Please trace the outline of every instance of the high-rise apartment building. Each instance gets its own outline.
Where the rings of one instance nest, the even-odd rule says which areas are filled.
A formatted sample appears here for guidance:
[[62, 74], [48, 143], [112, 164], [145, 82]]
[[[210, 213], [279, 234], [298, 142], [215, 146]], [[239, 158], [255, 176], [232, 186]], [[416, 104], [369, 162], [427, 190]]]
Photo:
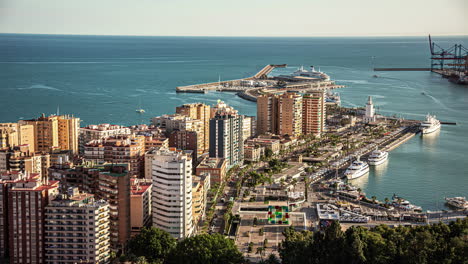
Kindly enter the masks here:
[[34, 127], [35, 149], [37, 151], [49, 152], [56, 149], [65, 150], [69, 150], [73, 154], [78, 154], [78, 138], [80, 119], [67, 115], [59, 115], [61, 116], [54, 115], [47, 117], [43, 114], [42, 116], [36, 119], [28, 120], [21, 120], [17, 123], [31, 125]]
[[37, 174], [32, 174], [20, 172], [12, 172], [7, 171], [0, 173], [0, 260], [8, 255], [9, 247], [10, 236], [9, 229], [9, 220], [8, 215], [9, 213], [8, 192], [11, 188], [15, 182], [21, 181], [26, 179], [32, 176], [37, 177], [41, 177]]
[[209, 157], [222, 158], [226, 159], [228, 167], [231, 167], [237, 164], [241, 164], [243, 161], [243, 116], [238, 114], [236, 110], [228, 106], [223, 102], [219, 102], [213, 109], [217, 109], [213, 117], [210, 121], [210, 146]]
[[175, 238], [180, 239], [191, 236], [194, 232], [194, 227], [192, 207], [192, 165], [191, 156], [174, 149], [161, 149], [153, 151], [154, 157], [152, 161], [153, 184], [152, 191], [152, 210], [153, 226], [168, 232]]
[[29, 150], [31, 153], [36, 151], [35, 147], [34, 130], [34, 126], [26, 124], [10, 123], [0, 123], [0, 148], [10, 148], [21, 145], [28, 145]]
[[302, 133], [305, 135], [309, 135], [311, 134], [320, 137], [323, 132], [325, 128], [326, 112], [325, 100], [325, 96], [324, 92], [314, 92], [303, 95], [302, 120]]
[[178, 149], [187, 150], [192, 150], [194, 154], [195, 154], [193, 158], [195, 159], [200, 155], [204, 154], [204, 150], [198, 146], [200, 135], [193, 131], [173, 131], [169, 136], [169, 147], [173, 147]]
[[109, 167], [105, 171], [99, 170], [98, 189], [95, 194], [97, 198], [106, 200], [109, 204], [110, 237], [111, 247], [114, 250], [124, 249], [123, 248], [130, 238], [131, 227], [130, 226], [130, 200], [131, 196], [130, 175], [127, 170], [126, 164], [116, 164]]
[[267, 133], [277, 134], [278, 130], [278, 96], [273, 94], [264, 94], [257, 97], [257, 134], [261, 135]]
[[182, 115], [187, 116], [193, 119], [201, 120], [203, 124], [203, 138], [202, 145], [199, 147], [205, 152], [209, 152], [209, 124], [210, 118], [211, 113], [210, 106], [202, 103], [194, 103], [192, 104], [185, 104], [176, 108], [176, 113]]
[[269, 133], [280, 135], [285, 135], [298, 136], [302, 134], [302, 95], [295, 93], [287, 92], [281, 95], [270, 94], [257, 97], [257, 132], [259, 135]]
[[107, 202], [103, 200], [95, 200], [94, 195], [86, 193], [80, 193], [77, 188], [69, 188], [66, 193], [60, 194], [45, 207], [45, 251], [46, 263], [54, 264], [67, 263], [108, 263], [110, 257], [109, 206]]
[[144, 170], [144, 163], [145, 137], [140, 135], [130, 135], [126, 136], [115, 136], [100, 140], [95, 140], [91, 141], [85, 145], [84, 157], [85, 161], [91, 161], [97, 163], [102, 163], [106, 162], [111, 163], [125, 163], [129, 164], [129, 171], [132, 176], [141, 176]]
[[97, 125], [90, 125], [86, 127], [79, 128], [79, 149], [80, 153], [84, 153], [84, 146], [89, 142], [93, 140], [98, 140], [105, 139], [109, 137], [123, 135], [129, 135], [132, 133], [130, 128], [118, 125], [106, 124], [101, 124]]
[[9, 247], [10, 263], [14, 264], [18, 263], [45, 263], [45, 243], [44, 230], [45, 209], [51, 200], [55, 198], [58, 193], [58, 182], [43, 180], [38, 174], [33, 174], [27, 179], [14, 182], [8, 192], [8, 207], [9, 243]]
[[279, 98], [279, 104], [278, 108], [279, 118], [278, 135], [285, 135], [298, 136], [302, 134], [302, 95], [295, 93], [283, 93]]

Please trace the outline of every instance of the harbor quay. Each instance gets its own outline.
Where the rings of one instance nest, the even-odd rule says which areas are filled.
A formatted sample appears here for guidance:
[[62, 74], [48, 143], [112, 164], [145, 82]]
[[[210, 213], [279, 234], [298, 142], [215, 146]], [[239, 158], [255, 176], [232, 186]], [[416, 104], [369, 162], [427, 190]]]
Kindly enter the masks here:
[[271, 93], [281, 94], [289, 91], [305, 93], [315, 91], [327, 91], [339, 88], [343, 88], [345, 86], [335, 84], [335, 82], [330, 80], [329, 76], [312, 68], [311, 72], [300, 68], [291, 75], [283, 75], [271, 77], [267, 76], [276, 68], [282, 68], [287, 67], [287, 63], [278, 65], [272, 64], [268, 64], [253, 76], [245, 78], [207, 83], [176, 87], [176, 93], [206, 93], [210, 91], [217, 91], [236, 92], [238, 96], [246, 100], [252, 101], [256, 102], [258, 96]]

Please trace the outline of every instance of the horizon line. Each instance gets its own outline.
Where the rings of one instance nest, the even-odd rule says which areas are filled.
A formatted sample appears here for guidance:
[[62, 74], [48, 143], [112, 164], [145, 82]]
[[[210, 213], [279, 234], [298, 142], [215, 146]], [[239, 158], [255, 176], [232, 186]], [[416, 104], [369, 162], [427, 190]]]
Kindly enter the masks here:
[[115, 34], [88, 34], [66, 33], [26, 33], [4, 32], [0, 32], [0, 35], [12, 34], [13, 35], [44, 35], [67, 36], [104, 36], [127, 37], [225, 37], [242, 37], [249, 38], [247, 37], [258, 38], [266, 38], [270, 37], [277, 38], [303, 38], [326, 37], [334, 37], [338, 38], [355, 37], [359, 38], [362, 37], [426, 37], [430, 35], [432, 36], [445, 37], [468, 37], [468, 33], [466, 34], [436, 34], [402, 35], [309, 35], [290, 35], [292, 36], [284, 35], [261, 35], [257, 36], [253, 35], [149, 35]]

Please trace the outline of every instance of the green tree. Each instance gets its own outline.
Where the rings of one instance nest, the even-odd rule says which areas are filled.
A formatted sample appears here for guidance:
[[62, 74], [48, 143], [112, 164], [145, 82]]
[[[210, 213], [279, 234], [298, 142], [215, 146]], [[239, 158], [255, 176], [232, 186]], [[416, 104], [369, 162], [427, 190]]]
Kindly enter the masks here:
[[201, 264], [205, 263], [220, 264], [240, 264], [245, 262], [241, 252], [237, 248], [233, 240], [227, 239], [220, 234], [202, 234], [187, 238], [179, 242], [176, 247], [172, 252], [169, 258], [165, 261], [170, 264]]
[[162, 230], [157, 228], [152, 227], [150, 228], [143, 228], [141, 232], [136, 236], [131, 239], [128, 244], [129, 254], [132, 254], [138, 257], [144, 256], [148, 262], [162, 262], [176, 246], [176, 240], [168, 233]]

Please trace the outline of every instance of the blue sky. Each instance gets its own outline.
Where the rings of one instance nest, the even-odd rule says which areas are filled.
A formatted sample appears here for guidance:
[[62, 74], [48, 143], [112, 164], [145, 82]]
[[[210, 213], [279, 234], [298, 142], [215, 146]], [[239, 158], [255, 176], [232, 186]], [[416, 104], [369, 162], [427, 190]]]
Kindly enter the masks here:
[[0, 33], [82, 34], [103, 35], [147, 35], [192, 36], [365, 36], [426, 35], [430, 33], [434, 35], [468, 35], [468, 0], [321, 0], [195, 0], [0, 0]]

